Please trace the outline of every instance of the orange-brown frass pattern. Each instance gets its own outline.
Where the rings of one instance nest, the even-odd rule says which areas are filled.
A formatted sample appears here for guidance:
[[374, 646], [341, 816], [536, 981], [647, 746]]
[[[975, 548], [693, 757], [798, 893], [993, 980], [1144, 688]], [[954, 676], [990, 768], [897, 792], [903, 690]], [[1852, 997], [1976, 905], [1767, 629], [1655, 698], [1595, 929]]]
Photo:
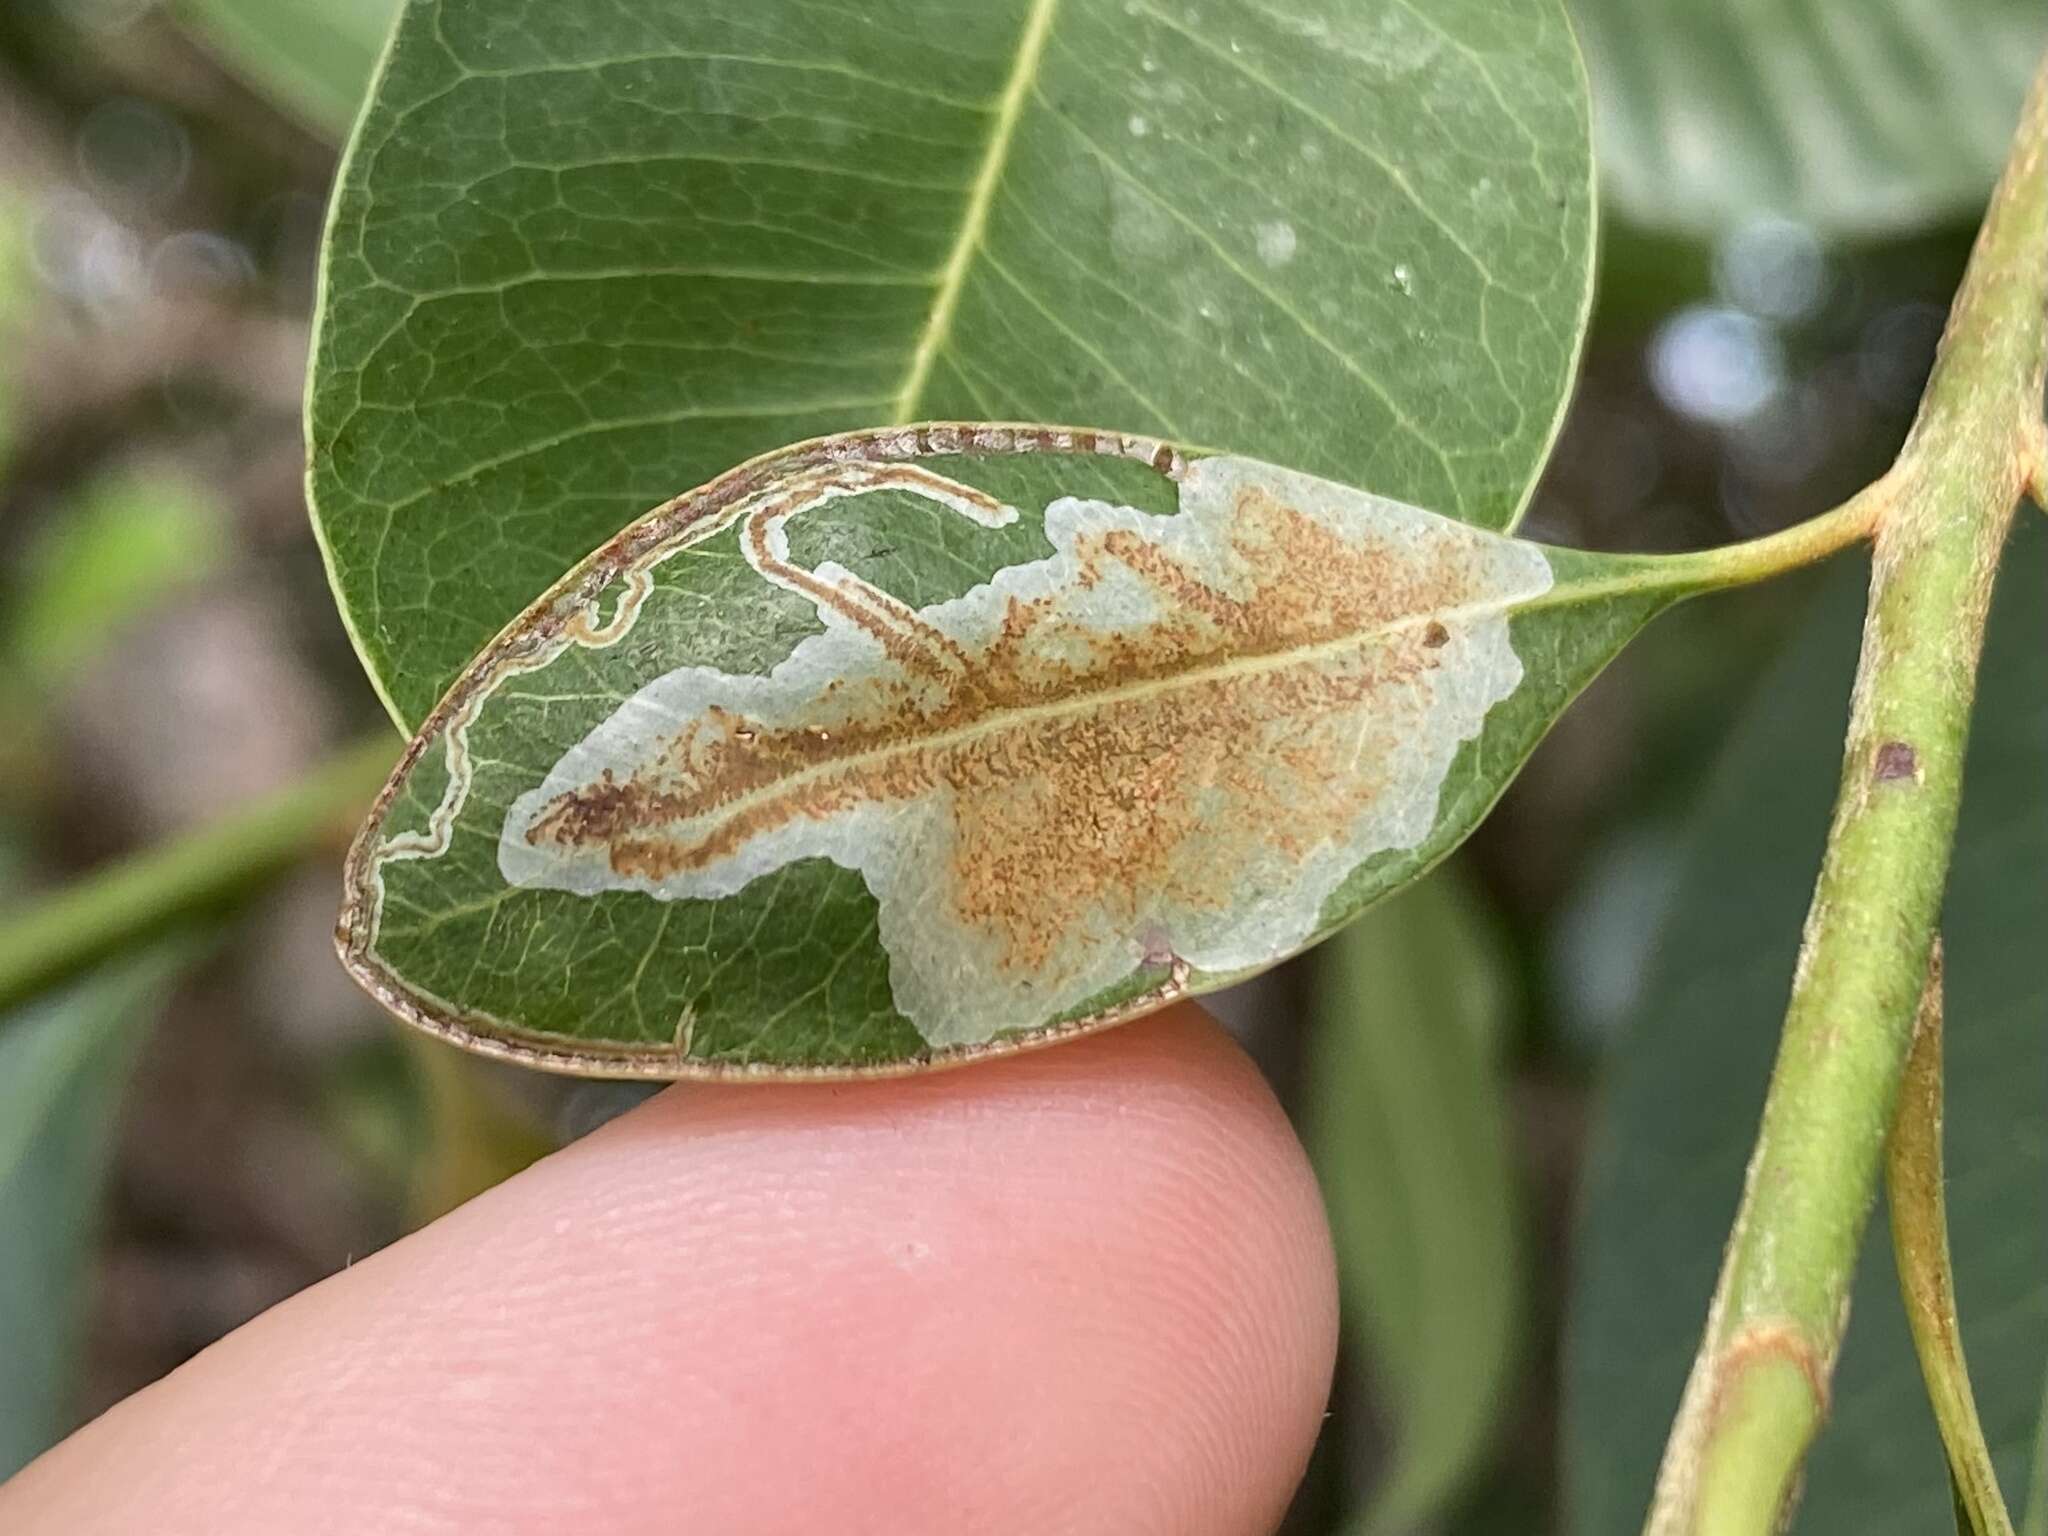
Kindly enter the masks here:
[[[1149, 964], [1181, 962], [1213, 973], [1259, 965], [1308, 941], [1327, 897], [1367, 857], [1419, 844], [1435, 823], [1439, 790], [1458, 748], [1522, 679], [1508, 636], [1508, 610], [1552, 584], [1540, 551], [1412, 508], [1242, 459], [1208, 458], [1187, 467], [1174, 516], [1064, 497], [1045, 510], [1052, 557], [1013, 567], [953, 601], [914, 609], [833, 564], [806, 571], [791, 562], [783, 525], [822, 500], [859, 491], [818, 473], [762, 493], [742, 514], [742, 549], [764, 578], [812, 600], [825, 627], [763, 677], [686, 666], [650, 680], [510, 808], [499, 845], [500, 871], [514, 884], [582, 892], [635, 889], [666, 899], [717, 899], [799, 859], [824, 858], [861, 873], [874, 897], [895, 1005], [935, 1047], [1045, 1023]], [[890, 483], [932, 499], [936, 513], [999, 523], [1013, 514], [974, 489], [922, 472]]]

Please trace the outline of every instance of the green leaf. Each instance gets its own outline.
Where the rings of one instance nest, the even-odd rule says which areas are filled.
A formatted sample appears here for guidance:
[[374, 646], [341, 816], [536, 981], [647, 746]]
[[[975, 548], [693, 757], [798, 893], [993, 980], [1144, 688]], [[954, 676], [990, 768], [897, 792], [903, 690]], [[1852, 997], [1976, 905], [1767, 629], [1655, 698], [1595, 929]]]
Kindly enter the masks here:
[[1604, 196], [1628, 222], [1665, 231], [1710, 235], [1766, 214], [1797, 219], [1829, 235], [1870, 236], [1976, 213], [2002, 164], [2029, 75], [2048, 40], [2048, 14], [2037, 0], [1765, 0], [1725, 4], [1688, 0], [1571, 0], [1593, 78]]
[[[1613, 1063], [1590, 1154], [1567, 1355], [1566, 1484], [1577, 1536], [1616, 1536], [1639, 1529], [1662, 1443], [1695, 1349], [1759, 1112], [1837, 779], [1862, 593], [1856, 570], [1838, 570], [1729, 745], [1704, 806], [1635, 1028]], [[2048, 612], [2048, 526], [2025, 520], [1999, 577], [1946, 915], [1949, 1210], [1961, 1323], [1986, 1436], [2006, 1487], [2025, 1488], [2048, 1358], [2048, 1226], [2037, 1218], [2048, 1192], [2048, 1035], [2048, 975], [2038, 961], [2048, 918], [2048, 650], [2039, 641]], [[1952, 1518], [1941, 1447], [1922, 1390], [1881, 1219], [1866, 1246], [1830, 1418], [1811, 1461], [1798, 1529], [1880, 1535], [1942, 1529]]]
[[400, 0], [173, 0], [172, 15], [264, 95], [314, 129], [337, 139], [346, 133], [364, 99], [381, 48], [400, 8]]
[[895, 430], [821, 440], [760, 459], [646, 517], [576, 570], [484, 653], [428, 719], [351, 855], [343, 956], [362, 981], [403, 1015], [468, 1043], [561, 1070], [656, 1076], [737, 1070], [899, 1069], [1098, 1025], [1236, 980], [1296, 952], [1433, 864], [1478, 822], [1565, 703], [1656, 610], [1699, 583], [1699, 562], [1554, 551], [1304, 475], [1229, 456], [1188, 457], [1155, 441], [1040, 427]]
[[102, 1190], [111, 1163], [119, 1103], [147, 1026], [186, 950], [174, 942], [114, 963], [62, 991], [0, 1019], [0, 1234], [0, 1339], [6, 1340], [6, 1369], [0, 1372], [0, 1479], [10, 1475], [68, 1431]]
[[1370, 1387], [1388, 1410], [1395, 1445], [1367, 1509], [1350, 1527], [1357, 1533], [1407, 1533], [1427, 1527], [1484, 1456], [1513, 1387], [1522, 1282], [1518, 1203], [1502, 1052], [1513, 1003], [1504, 956], [1476, 896], [1445, 872], [1376, 909], [1330, 943], [1317, 974], [1315, 1045], [1309, 1066], [1310, 1146], [1330, 1208], [1351, 1338], [1370, 1366]]
[[348, 152], [331, 214], [309, 403], [310, 489], [333, 583], [371, 678], [410, 730], [476, 652], [573, 563], [643, 510], [756, 454], [811, 434], [937, 418], [1083, 421], [1260, 455], [1497, 528], [1514, 522], [1553, 436], [1584, 327], [1593, 250], [1588, 112], [1582, 70], [1558, 0], [889, 0], [856, 6], [809, 0], [608, 0], [411, 0]]

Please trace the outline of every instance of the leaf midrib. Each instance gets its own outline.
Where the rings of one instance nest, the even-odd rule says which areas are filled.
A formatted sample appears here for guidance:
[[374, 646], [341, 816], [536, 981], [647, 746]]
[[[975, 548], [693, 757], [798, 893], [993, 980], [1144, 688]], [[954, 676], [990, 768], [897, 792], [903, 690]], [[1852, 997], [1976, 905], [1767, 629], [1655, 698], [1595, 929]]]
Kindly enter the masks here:
[[900, 425], [914, 419], [933, 366], [950, 332], [959, 300], [979, 249], [1019, 121], [1038, 71], [1060, 0], [1034, 0], [1020, 36], [1013, 68], [997, 104], [996, 116], [963, 212], [962, 225], [940, 271], [938, 289], [912, 354], [907, 374], [895, 397], [891, 421]]
[[[818, 780], [881, 763], [908, 751], [940, 751], [1037, 722], [1051, 721], [1231, 679], [1254, 677], [1332, 658], [1433, 622], [1487, 619], [1542, 604], [1559, 590], [1554, 586], [1541, 591], [1407, 614], [1381, 624], [1310, 644], [1268, 651], [1230, 655], [1217, 662], [1103, 688], [1069, 691], [1046, 703], [999, 708], [960, 725], [907, 740], [900, 738], [801, 768], [699, 814], [724, 819], [771, 802]], [[1590, 596], [1604, 595], [1595, 583]]]
[[[737, 813], [822, 777], [882, 761], [908, 750], [945, 749], [1030, 722], [1043, 721], [1239, 677], [1249, 677], [1333, 657], [1434, 621], [1482, 620], [1604, 600], [1676, 594], [1702, 587], [1691, 562], [1682, 557], [1659, 557], [1652, 566], [1639, 565], [1598, 576], [1556, 580], [1541, 590], [1418, 612], [1332, 638], [1277, 650], [1228, 655], [1213, 663], [1104, 688], [1070, 691], [1047, 703], [1001, 708], [949, 729], [917, 737], [913, 744], [898, 739], [799, 769], [701, 814], [722, 816]], [[478, 705], [479, 715], [488, 704], [488, 697]]]

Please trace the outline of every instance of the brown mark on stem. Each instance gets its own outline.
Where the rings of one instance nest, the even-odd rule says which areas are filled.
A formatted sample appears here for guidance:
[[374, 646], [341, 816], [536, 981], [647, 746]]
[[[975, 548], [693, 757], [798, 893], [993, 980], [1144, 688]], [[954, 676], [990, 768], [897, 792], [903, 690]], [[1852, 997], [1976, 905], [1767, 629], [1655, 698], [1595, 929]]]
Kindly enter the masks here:
[[1909, 780], [1918, 783], [1924, 778], [1917, 754], [1911, 745], [1903, 741], [1889, 740], [1880, 744], [1876, 750], [1873, 775], [1878, 784]]
[[1726, 1341], [1721, 1350], [1716, 1400], [1725, 1398], [1750, 1364], [1764, 1360], [1779, 1360], [1793, 1365], [1807, 1381], [1821, 1417], [1826, 1415], [1830, 1399], [1830, 1386], [1826, 1364], [1814, 1341], [1797, 1325], [1787, 1321], [1761, 1320], [1742, 1327]]
[[2038, 508], [2048, 512], [2048, 423], [2036, 422], [2027, 434], [2026, 493]]

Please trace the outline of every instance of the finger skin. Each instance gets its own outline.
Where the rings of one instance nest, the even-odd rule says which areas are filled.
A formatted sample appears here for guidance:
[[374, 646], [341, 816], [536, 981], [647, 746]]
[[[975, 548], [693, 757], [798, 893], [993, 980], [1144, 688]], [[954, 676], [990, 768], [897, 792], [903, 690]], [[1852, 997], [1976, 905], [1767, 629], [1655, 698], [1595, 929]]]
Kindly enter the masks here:
[[418, 1233], [273, 1310], [86, 1428], [0, 1490], [0, 1530], [16, 1533], [667, 1533], [1261, 1533], [1278, 1522], [1322, 1418], [1335, 1346], [1334, 1272], [1322, 1207], [1299, 1145], [1257, 1073], [1210, 1020], [1188, 1007], [1059, 1048], [926, 1078], [843, 1086], [680, 1086]]

